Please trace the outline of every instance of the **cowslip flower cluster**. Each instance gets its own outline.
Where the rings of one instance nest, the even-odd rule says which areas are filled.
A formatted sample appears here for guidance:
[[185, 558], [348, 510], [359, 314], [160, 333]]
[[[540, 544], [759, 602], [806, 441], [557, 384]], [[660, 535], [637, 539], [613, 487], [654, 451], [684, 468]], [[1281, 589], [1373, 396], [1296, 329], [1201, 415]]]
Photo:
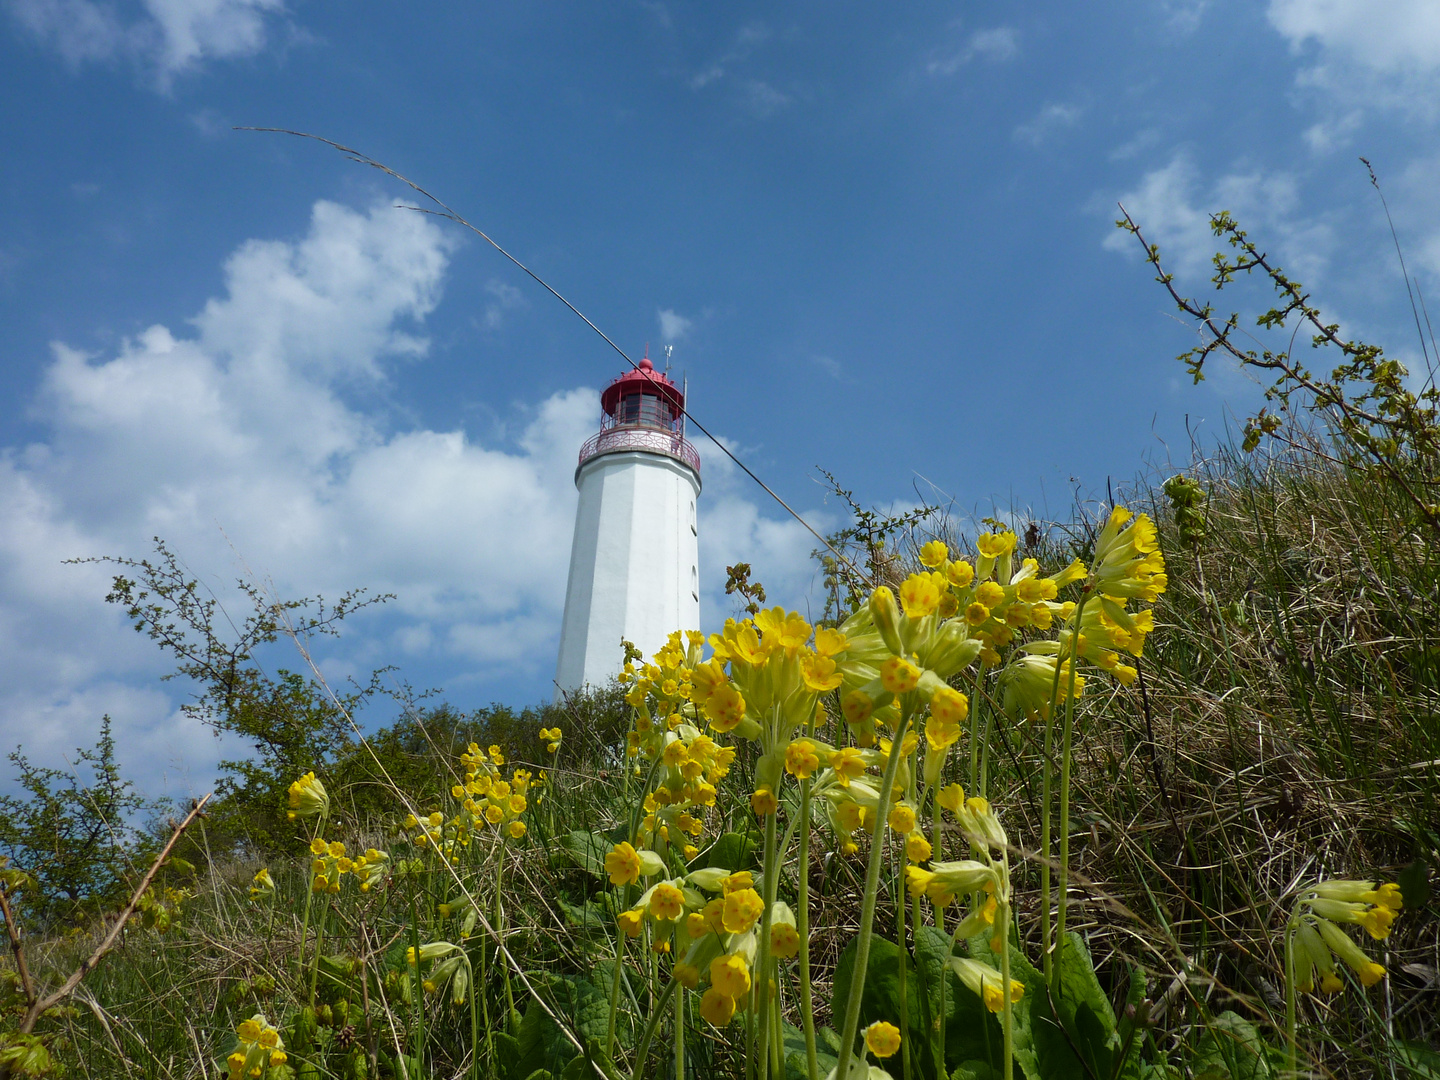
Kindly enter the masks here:
[[340, 891], [343, 877], [349, 875], [356, 879], [361, 891], [369, 891], [376, 883], [383, 881], [389, 868], [389, 854], [372, 848], [353, 858], [347, 855], [344, 843], [340, 841], [327, 841], [322, 837], [317, 837], [310, 843], [311, 861], [311, 892], [335, 894]]
[[291, 821], [298, 817], [327, 816], [329, 811], [329, 796], [322, 782], [318, 780], [313, 771], [305, 774], [289, 786], [287, 817]]
[[557, 753], [563, 738], [563, 732], [560, 726], [552, 728], [541, 728], [538, 733], [538, 738], [546, 747], [547, 752], [553, 754]]
[[1300, 891], [1288, 931], [1291, 936], [1296, 989], [1307, 992], [1335, 993], [1343, 988], [1334, 962], [1337, 957], [1352, 970], [1363, 986], [1371, 987], [1385, 977], [1386, 969], [1367, 955], [1341, 927], [1351, 924], [1359, 925], [1375, 940], [1388, 938], [1393, 921], [1403, 906], [1400, 889], [1396, 883], [1380, 884], [1366, 880], [1330, 880], [1316, 883]]
[[238, 1080], [261, 1077], [266, 1070], [284, 1065], [287, 1060], [283, 1040], [278, 1031], [262, 1014], [255, 1014], [251, 1018], [241, 1021], [236, 1030], [238, 1046], [226, 1059], [228, 1080]]
[[249, 900], [257, 902], [270, 899], [276, 891], [276, 885], [267, 867], [263, 868], [254, 875], [249, 892]]
[[464, 1003], [468, 996], [470, 984], [470, 970], [460, 945], [446, 941], [423, 943], [419, 948], [409, 947], [406, 952], [407, 966], [412, 973], [418, 974], [424, 965], [432, 965], [420, 981], [422, 990], [428, 994], [437, 994], [448, 986], [450, 990], [452, 1003], [458, 1006]]

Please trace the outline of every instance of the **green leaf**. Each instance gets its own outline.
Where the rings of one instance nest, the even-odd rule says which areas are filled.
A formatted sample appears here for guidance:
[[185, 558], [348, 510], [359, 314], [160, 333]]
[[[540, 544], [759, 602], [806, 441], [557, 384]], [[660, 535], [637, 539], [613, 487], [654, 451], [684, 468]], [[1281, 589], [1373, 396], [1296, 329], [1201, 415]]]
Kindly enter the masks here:
[[758, 865], [755, 855], [761, 839], [754, 833], [741, 834], [729, 831], [718, 838], [714, 844], [689, 864], [691, 869], [700, 869], [712, 867], [722, 867], [733, 872], [745, 869], [753, 869]]
[[1440, 1055], [1421, 1043], [1410, 1041], [1395, 1041], [1392, 1045], [1395, 1059], [1407, 1069], [1412, 1080], [1440, 1080]]
[[[783, 1048], [786, 1080], [808, 1080], [808, 1058], [804, 1031], [787, 1022], [783, 1022]], [[823, 1078], [838, 1066], [838, 1054], [833, 1033], [825, 1029], [816, 1029], [816, 1056], [818, 1073]]]
[[1192, 1067], [1196, 1077], [1211, 1077], [1215, 1080], [1267, 1080], [1282, 1073], [1283, 1051], [1268, 1045], [1251, 1022], [1233, 1012], [1225, 1011], [1214, 1017], [1198, 1041]]
[[1401, 871], [1396, 878], [1401, 890], [1404, 908], [1414, 910], [1424, 907], [1432, 895], [1429, 880], [1429, 865], [1423, 857], [1418, 857]]
[[975, 1060], [961, 1062], [950, 1075], [950, 1080], [994, 1080], [1002, 1074], [995, 1071], [987, 1062]]
[[493, 1040], [496, 1062], [500, 1067], [503, 1080], [524, 1080], [524, 1076], [518, 1076], [516, 1068], [520, 1060], [520, 1047], [516, 1038], [503, 1032], [493, 1031], [489, 1037]]
[[612, 850], [614, 844], [601, 834], [582, 830], [572, 830], [568, 835], [562, 838], [560, 842], [563, 849], [569, 854], [576, 865], [593, 875], [608, 881], [608, 873], [605, 869], [604, 862], [605, 855]]

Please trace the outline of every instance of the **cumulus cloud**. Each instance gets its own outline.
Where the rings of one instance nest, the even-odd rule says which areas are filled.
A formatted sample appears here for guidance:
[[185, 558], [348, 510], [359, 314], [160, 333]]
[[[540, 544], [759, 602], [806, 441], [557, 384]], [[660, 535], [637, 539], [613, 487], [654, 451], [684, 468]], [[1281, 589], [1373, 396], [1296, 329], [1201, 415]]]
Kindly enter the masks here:
[[[239, 601], [229, 583], [242, 574], [272, 583], [279, 596], [334, 595], [357, 584], [399, 597], [381, 613], [359, 616], [321, 664], [332, 678], [415, 657], [455, 672], [449, 688], [527, 676], [542, 684], [550, 677], [563, 602], [576, 495], [572, 481], [576, 449], [595, 428], [599, 397], [593, 387], [568, 390], [514, 409], [503, 427], [519, 436], [490, 445], [462, 431], [392, 426], [383, 409], [364, 411], [351, 399], [382, 400], [392, 366], [425, 357], [424, 321], [439, 302], [453, 244], [432, 220], [381, 205], [361, 210], [321, 201], [301, 238], [244, 242], [225, 262], [224, 287], [183, 329], [154, 325], [101, 356], [56, 343], [30, 414], [46, 431], [43, 441], [0, 449], [0, 744], [25, 743], [35, 759], [56, 763], [72, 747], [91, 745], [100, 715], [110, 712], [125, 751], [122, 760], [153, 793], [160, 783], [203, 785], [225, 748], [176, 711], [181, 685], [156, 682], [171, 664], [104, 601], [112, 570], [104, 564], [65, 565], [64, 559], [105, 554], [145, 556], [152, 536], [162, 536], [225, 605]], [[705, 581], [723, 581], [724, 560], [749, 559], [782, 596], [803, 584], [808, 547], [793, 526], [755, 504], [747, 481], [707, 455], [702, 521]], [[712, 613], [730, 605], [710, 592]]]
[[950, 76], [977, 58], [995, 62], [1003, 62], [1013, 59], [1019, 52], [1019, 32], [1013, 27], [997, 27], [971, 32], [959, 49], [952, 49], [942, 54], [933, 56], [926, 64], [927, 73], [936, 76]]
[[669, 343], [675, 342], [684, 338], [693, 327], [693, 320], [683, 316], [672, 309], [657, 309], [657, 315], [662, 341]]
[[[9, 742], [50, 722], [59, 745], [86, 741], [69, 723], [93, 724], [109, 685], [156, 671], [160, 660], [101, 604], [108, 578], [103, 566], [61, 566], [63, 558], [104, 553], [146, 554], [150, 535], [163, 535], [209, 581], [234, 577], [238, 557], [288, 595], [337, 592], [358, 582], [400, 595], [396, 612], [405, 625], [435, 624], [441, 647], [477, 669], [515, 661], [513, 654], [477, 650], [475, 628], [505, 623], [503, 642], [543, 638], [558, 620], [573, 512], [572, 453], [593, 424], [597, 406], [593, 389], [558, 393], [530, 411], [513, 446], [485, 447], [459, 431], [387, 431], [381, 420], [346, 403], [351, 385], [383, 386], [386, 364], [425, 355], [420, 323], [438, 302], [451, 244], [432, 222], [381, 205], [364, 212], [320, 201], [305, 236], [294, 242], [249, 241], [225, 262], [226, 293], [207, 302], [187, 335], [155, 325], [102, 357], [57, 343], [32, 412], [51, 432], [45, 442], [0, 452], [0, 723]], [[123, 715], [138, 740], [170, 722], [168, 710], [148, 698]]]
[[[1316, 134], [1324, 146], [1344, 142], [1344, 111], [1360, 106], [1390, 108], [1434, 118], [1436, 111], [1435, 92], [1440, 83], [1440, 7], [1429, 0], [1391, 0], [1380, 5], [1359, 0], [1271, 0], [1266, 14], [1271, 25], [1288, 41], [1293, 52], [1305, 59], [1297, 80], [1300, 86], [1316, 90], [1341, 110], [1336, 122], [1322, 124]], [[1338, 124], [1340, 131], [1325, 130]]]
[[1077, 125], [1084, 111], [1080, 105], [1071, 103], [1048, 103], [1029, 121], [1016, 127], [1012, 135], [1016, 141], [1026, 143], [1037, 148], [1053, 136]]
[[197, 69], [205, 60], [251, 56], [264, 48], [267, 40], [267, 19], [283, 13], [283, 0], [142, 0], [138, 17], [123, 19], [113, 6], [92, 0], [7, 0], [13, 16], [36, 38], [57, 51], [69, 65], [127, 59], [151, 71], [161, 89], [168, 87], [175, 76]]
[[[1252, 169], [1228, 173], [1207, 184], [1203, 181], [1189, 156], [1177, 152], [1165, 166], [1147, 172], [1136, 187], [1118, 198], [1152, 243], [1159, 243], [1165, 269], [1193, 280], [1211, 274], [1211, 258], [1222, 242], [1210, 231], [1209, 214], [1223, 210], [1232, 211], [1246, 229], [1261, 229], [1278, 240], [1278, 252], [1287, 268], [1308, 286], [1317, 282], [1324, 274], [1333, 240], [1329, 224], [1300, 216], [1296, 178], [1285, 172], [1268, 173]], [[1115, 229], [1104, 238], [1103, 247], [1136, 257], [1141, 254], [1133, 236]], [[1103, 211], [1109, 215], [1114, 204], [1108, 201]]]
[[507, 311], [526, 306], [524, 294], [517, 288], [493, 277], [485, 284], [485, 291], [492, 298], [485, 307], [484, 322], [488, 329], [498, 329], [503, 323]]

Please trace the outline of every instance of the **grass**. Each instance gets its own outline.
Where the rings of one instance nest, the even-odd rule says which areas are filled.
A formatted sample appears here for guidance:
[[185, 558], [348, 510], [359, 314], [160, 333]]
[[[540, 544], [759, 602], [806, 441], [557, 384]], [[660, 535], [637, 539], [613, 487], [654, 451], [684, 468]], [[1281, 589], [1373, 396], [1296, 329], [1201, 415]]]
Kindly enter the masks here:
[[[1189, 470], [1207, 491], [1205, 542], [1185, 548], [1157, 479], [1137, 484], [1127, 503], [1159, 521], [1171, 577], [1136, 685], [1095, 687], [1079, 713], [1072, 808], [1070, 925], [1086, 939], [1105, 992], [1121, 1002], [1133, 966], [1141, 969], [1158, 1063], [1186, 1067], [1222, 1011], [1238, 1012], [1278, 1046], [1283, 1028], [1281, 937], [1293, 888], [1316, 877], [1406, 877], [1408, 903], [1440, 858], [1440, 553], [1414, 523], [1413, 509], [1327, 443], [1313, 442], [1269, 458], [1223, 450]], [[238, 1021], [256, 1011], [302, 1023], [306, 985], [294, 977], [306, 888], [299, 868], [280, 872], [273, 907], [246, 899], [256, 863], [220, 855], [201, 869], [183, 919], [164, 937], [134, 929], [64, 1012], [48, 1021], [56, 1053], [78, 1077], [174, 1078], [218, 1075]], [[528, 837], [485, 856], [503, 860], [504, 946], [515, 959], [514, 998], [528, 1020], [508, 1026], [493, 941], [486, 941], [481, 996], [492, 1033], [509, 1033], [526, 1054], [554, 1043], [553, 1068], [567, 1057], [560, 1027], [583, 1033], [587, 993], [610, 994], [614, 946], [611, 892], [564, 844], [571, 832], [623, 833], [630, 805], [616, 740], [627, 722], [615, 696], [571, 703], [563, 752], [544, 801], [530, 808]], [[1397, 1076], [1397, 1040], [1436, 1047], [1440, 1036], [1440, 922], [1430, 904], [1406, 911], [1380, 949], [1390, 977], [1376, 990], [1302, 999], [1302, 1045], [1322, 1076]], [[358, 1003], [354, 977], [320, 980], [331, 1022], [317, 1017], [311, 1076], [401, 1075], [418, 1014], [398, 998], [411, 909], [394, 895], [371, 899], [332, 923], [326, 953], [376, 958], [369, 1012], [339, 1024], [336, 1002]], [[990, 765], [989, 791], [1015, 844], [1018, 923], [1030, 957], [1038, 957], [1038, 874], [1033, 852], [1039, 832], [1040, 732], [1002, 723]], [[805, 866], [811, 893], [816, 1024], [839, 1026], [828, 1002], [836, 962], [855, 931], [865, 855], [836, 855], [819, 825]], [[455, 715], [430, 713], [378, 740], [389, 763], [419, 785], [472, 736]], [[426, 1076], [467, 1076], [472, 1063], [465, 1009], [428, 1002]], [[739, 1076], [736, 1042], [692, 1016], [687, 1033], [690, 1076]], [[621, 1046], [632, 1046], [656, 988], [646, 957], [632, 949], [621, 982]], [[31, 944], [31, 964], [54, 982], [78, 960], [95, 931]], [[1057, 568], [1083, 547], [1088, 525], [1080, 518], [1032, 537], [1043, 566]], [[451, 892], [440, 872], [414, 885], [426, 934], [451, 932], [436, 912]], [[540, 768], [535, 716], [514, 726], [508, 751]], [[349, 823], [351, 844], [395, 847], [394, 835], [361, 828], [377, 803], [368, 799]], [[925, 533], [887, 561], [887, 575], [903, 578]], [[876, 933], [893, 937], [894, 897], [882, 892]], [[733, 780], [745, 792], [755, 763], [743, 745]], [[476, 904], [493, 914], [493, 889], [476, 877]], [[528, 1019], [538, 996], [561, 1023]], [[794, 903], [797, 869], [782, 875], [780, 895]], [[355, 783], [382, 784], [360, 763], [348, 777]], [[921, 524], [967, 550], [951, 527]], [[654, 1047], [654, 1076], [673, 1048]], [[489, 1042], [485, 1070], [505, 1059]], [[949, 768], [963, 776], [966, 754], [955, 754]], [[748, 827], [737, 813], [724, 828]]]

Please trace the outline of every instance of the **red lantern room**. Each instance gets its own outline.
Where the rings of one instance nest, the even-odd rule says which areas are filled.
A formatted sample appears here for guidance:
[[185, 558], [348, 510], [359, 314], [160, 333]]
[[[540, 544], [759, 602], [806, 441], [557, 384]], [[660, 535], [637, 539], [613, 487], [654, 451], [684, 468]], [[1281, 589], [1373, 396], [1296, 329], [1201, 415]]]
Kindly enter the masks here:
[[576, 479], [587, 461], [604, 454], [623, 452], [645, 452], [661, 454], [675, 459], [690, 467], [699, 477], [699, 455], [685, 437], [684, 391], [664, 373], [656, 371], [647, 355], [637, 367], [615, 379], [601, 394], [602, 415], [599, 432], [585, 443], [580, 452]]

